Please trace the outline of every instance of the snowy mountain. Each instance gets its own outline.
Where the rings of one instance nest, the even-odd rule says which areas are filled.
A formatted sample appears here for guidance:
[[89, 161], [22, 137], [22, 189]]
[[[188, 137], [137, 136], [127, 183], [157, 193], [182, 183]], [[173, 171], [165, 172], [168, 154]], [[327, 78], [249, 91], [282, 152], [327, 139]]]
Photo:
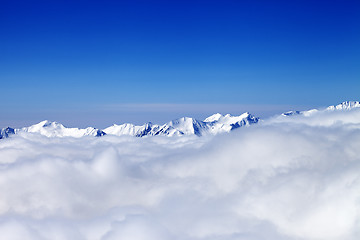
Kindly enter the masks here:
[[107, 135], [115, 135], [119, 136], [124, 135], [139, 137], [148, 136], [154, 136], [158, 135], [169, 136], [194, 135], [201, 136], [205, 135], [210, 134], [214, 135], [220, 133], [229, 132], [234, 129], [247, 125], [256, 123], [260, 120], [248, 113], [245, 113], [239, 116], [232, 116], [228, 114], [224, 116], [218, 113], [207, 118], [203, 121], [200, 121], [193, 118], [185, 117], [180, 118], [169, 122], [163, 125], [157, 125], [150, 123], [141, 126], [137, 126], [128, 123], [120, 125], [114, 125], [103, 130]]
[[324, 109], [314, 109], [303, 111], [289, 111], [281, 114], [281, 116], [285, 116], [285, 117], [298, 115], [309, 116], [315, 113], [322, 111], [326, 112], [331, 111], [348, 111], [356, 108], [360, 108], [360, 102], [358, 101], [346, 101], [336, 105], [332, 105]]
[[192, 135], [201, 136], [209, 134], [214, 135], [220, 133], [229, 132], [234, 129], [247, 125], [257, 123], [259, 119], [248, 113], [245, 113], [239, 116], [232, 116], [228, 114], [224, 116], [218, 113], [207, 118], [203, 121], [200, 121], [193, 118], [183, 117], [169, 122], [163, 125], [160, 125], [149, 123], [139, 126], [133, 124], [127, 123], [119, 125], [115, 124], [103, 130], [104, 131], [90, 127], [84, 129], [74, 128], [68, 128], [59, 123], [46, 120], [31, 126], [18, 129], [7, 128], [0, 131], [0, 139], [9, 137], [10, 134], [29, 133], [37, 133], [49, 137], [72, 137], [79, 138], [85, 136], [92, 136], [99, 137], [108, 134], [108, 135], [141, 137], [148, 136], [173, 136]]
[[179, 131], [184, 135], [194, 135], [201, 136], [208, 129], [208, 125], [204, 122], [197, 120], [193, 118], [185, 117], [184, 117], [168, 122], [166, 125], [173, 128], [178, 130]]
[[226, 132], [230, 132], [230, 131], [240, 127], [252, 124], [258, 123], [259, 119], [259, 118], [255, 117], [249, 113], [247, 112], [239, 116], [231, 116], [229, 113], [224, 116], [218, 113], [211, 116], [205, 119], [204, 122], [211, 126], [210, 127], [208, 131], [212, 134], [214, 134]]
[[8, 127], [6, 128], [0, 129], [0, 139], [6, 138], [10, 136], [8, 135], [15, 134], [15, 129]]
[[19, 132], [40, 133], [39, 134], [49, 137], [72, 137], [79, 138], [85, 136], [92, 136], [99, 137], [104, 135], [106, 134], [102, 131], [98, 129], [91, 127], [89, 127], [84, 129], [74, 128], [67, 128], [62, 125], [62, 124], [46, 120], [37, 124], [27, 127], [16, 130], [16, 133]]
[[318, 109], [310, 109], [312, 110], [300, 111], [289, 111], [281, 114], [282, 117], [287, 117], [294, 116], [298, 115], [309, 116], [319, 111]]
[[283, 116], [290, 116], [302, 114], [301, 113], [300, 111], [289, 111], [281, 114]]
[[74, 128], [65, 128], [62, 124], [45, 120], [37, 124], [19, 129], [7, 128], [0, 130], [0, 139], [8, 137], [10, 134], [29, 133], [37, 133], [49, 137], [72, 137], [79, 138], [85, 136], [92, 136], [99, 137], [105, 135], [105, 133], [98, 129], [90, 127], [84, 129]]
[[360, 106], [360, 102], [358, 101], [346, 101], [344, 102], [343, 102], [337, 105], [330, 106], [326, 108], [327, 111], [342, 110], [350, 110], [355, 108], [359, 108]]
[[169, 136], [175, 136], [173, 135], [179, 136], [184, 134], [173, 127], [164, 125], [165, 126], [156, 125], [151, 123], [147, 123], [143, 125], [139, 126], [133, 125], [135, 124], [126, 123], [121, 125], [117, 125], [115, 124], [105, 129], [104, 130], [105, 133], [110, 135], [114, 135], [121, 136], [123, 135], [139, 137], [148, 136], [164, 135]]
[[[221, 133], [225, 133], [244, 126], [248, 126], [259, 122], [259, 118], [255, 117], [247, 112], [237, 116], [232, 116], [229, 114], [223, 115], [219, 113], [214, 114], [201, 121], [193, 118], [185, 117], [180, 118], [161, 125], [149, 123], [139, 126], [129, 123], [118, 125], [115, 124], [103, 130], [101, 130], [91, 127], [83, 129], [75, 128], [68, 128], [59, 123], [46, 120], [32, 126], [19, 129], [8, 128], [0, 129], [0, 139], [8, 137], [13, 134], [24, 133], [37, 133], [49, 137], [73, 137], [78, 138], [88, 136], [100, 137], [107, 134], [109, 135], [141, 137], [148, 136], [171, 136], [194, 135], [198, 136], [211, 135], [215, 135]], [[309, 116], [315, 113], [323, 111], [348, 111], [356, 108], [360, 108], [360, 102], [356, 101], [347, 101], [336, 105], [330, 106], [324, 109], [314, 109], [306, 111], [291, 111], [283, 113], [277, 117], [289, 117], [298, 115]]]

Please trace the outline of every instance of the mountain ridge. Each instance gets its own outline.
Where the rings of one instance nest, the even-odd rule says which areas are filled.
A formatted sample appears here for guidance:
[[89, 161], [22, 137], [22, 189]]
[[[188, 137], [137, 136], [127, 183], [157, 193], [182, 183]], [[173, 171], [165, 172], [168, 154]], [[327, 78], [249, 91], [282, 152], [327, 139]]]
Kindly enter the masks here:
[[[3, 139], [15, 134], [26, 133], [37, 133], [49, 137], [71, 137], [78, 138], [87, 136], [100, 137], [105, 135], [126, 136], [140, 137], [151, 136], [173, 136], [196, 135], [196, 136], [213, 135], [229, 132], [242, 127], [258, 123], [261, 119], [254, 116], [248, 112], [246, 112], [238, 116], [233, 116], [229, 114], [223, 115], [219, 113], [216, 113], [206, 118], [202, 121], [189, 117], [182, 117], [168, 122], [162, 125], [154, 124], [150, 122], [140, 125], [135, 125], [131, 123], [126, 123], [118, 125], [114, 124], [104, 129], [103, 130], [91, 127], [83, 128], [68, 128], [57, 122], [45, 120], [28, 127], [18, 128], [18, 129], [9, 127], [0, 129], [0, 139]], [[336, 105], [332, 105], [323, 109], [314, 109], [303, 111], [290, 111], [282, 113], [280, 116], [289, 117], [298, 115], [309, 116], [319, 111], [347, 111], [356, 108], [360, 108], [360, 101], [346, 101]]]
[[309, 116], [317, 112], [322, 111], [328, 112], [333, 111], [348, 111], [356, 108], [360, 108], [360, 101], [345, 101], [341, 103], [336, 105], [331, 105], [325, 108], [316, 109], [312, 109], [303, 111], [290, 111], [280, 114], [283, 116], [291, 116], [298, 115]]
[[37, 133], [47, 137], [73, 137], [77, 138], [87, 136], [101, 137], [105, 135], [126, 136], [140, 137], [149, 136], [175, 136], [192, 135], [201, 136], [209, 134], [215, 135], [216, 134], [230, 131], [243, 126], [257, 123], [260, 119], [248, 113], [245, 113], [239, 116], [232, 116], [229, 114], [223, 115], [217, 114], [218, 119], [205, 118], [204, 122], [190, 117], [183, 117], [168, 122], [162, 125], [154, 124], [150, 122], [146, 123], [143, 125], [136, 125], [129, 123], [120, 124], [120, 125], [115, 124], [102, 130], [91, 127], [80, 129], [82, 128], [68, 128], [58, 122], [45, 120], [30, 126], [16, 129], [8, 127], [0, 130], [0, 139], [9, 137], [9, 135], [27, 133]]

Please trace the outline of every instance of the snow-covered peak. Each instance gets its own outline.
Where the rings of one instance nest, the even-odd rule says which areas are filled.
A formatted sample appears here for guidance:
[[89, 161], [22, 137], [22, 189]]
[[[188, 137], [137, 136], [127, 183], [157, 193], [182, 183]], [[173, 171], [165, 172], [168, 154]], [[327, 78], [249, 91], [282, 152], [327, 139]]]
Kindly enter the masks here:
[[217, 114], [214, 114], [208, 117], [203, 121], [206, 122], [211, 122], [218, 121], [221, 117], [222, 119], [223, 115], [219, 113], [215, 113]]
[[15, 129], [8, 127], [6, 128], [0, 129], [0, 139], [6, 138], [10, 136], [9, 135], [15, 134]]
[[41, 123], [35, 124], [36, 125], [44, 127], [48, 127], [50, 126], [57, 127], [63, 127], [63, 125], [59, 123], [53, 121], [45, 120], [43, 121], [39, 122]]
[[219, 119], [218, 122], [224, 124], [232, 124], [240, 121], [244, 119], [250, 118], [254, 118], [253, 117], [250, 113], [246, 112], [238, 116], [233, 116], [229, 114], [227, 114], [222, 118]]
[[300, 111], [287, 111], [289, 112], [285, 112], [280, 115], [285, 116], [290, 116], [302, 114], [301, 113]]
[[115, 124], [109, 127], [104, 129], [105, 134], [120, 136], [126, 135], [127, 136], [141, 137], [148, 136], [164, 135], [165, 136], [176, 136], [183, 135], [183, 133], [173, 127], [166, 124], [162, 126], [154, 124], [153, 124], [149, 122], [143, 125], [138, 126], [133, 124], [127, 123], [119, 125]]
[[16, 133], [21, 132], [37, 133], [48, 137], [75, 137], [77, 138], [85, 136], [102, 136], [106, 134], [102, 131], [98, 129], [90, 127], [84, 129], [74, 128], [67, 128], [63, 125], [57, 122], [47, 121], [49, 120], [45, 120], [31, 126], [22, 128], [20, 129], [15, 129]]
[[123, 135], [136, 136], [140, 134], [147, 129], [152, 127], [152, 125], [151, 123], [147, 123], [147, 124], [141, 126], [137, 126], [133, 124], [129, 123], [125, 123], [120, 125], [115, 124], [105, 129], [104, 130], [105, 133], [113, 135]]
[[290, 117], [300, 115], [307, 117], [312, 115], [318, 112], [320, 110], [316, 109], [310, 109], [312, 110], [300, 111], [291, 111], [285, 112], [280, 115], [280, 117]]
[[354, 108], [359, 108], [360, 106], [360, 102], [358, 101], [346, 101], [341, 103], [337, 105], [335, 105], [329, 106], [326, 110], [332, 111], [335, 110], [350, 110]]
[[45, 120], [38, 123], [28, 127], [24, 128], [22, 128], [28, 132], [38, 132], [45, 128], [50, 130], [57, 129], [62, 129], [66, 128], [61, 124], [56, 122], [48, 121], [50, 120]]
[[243, 126], [247, 126], [251, 124], [257, 123], [259, 120], [259, 118], [255, 117], [249, 113], [247, 112], [246, 112], [238, 116], [233, 116], [229, 114], [223, 115], [217, 115], [216, 118], [210, 118], [210, 120], [214, 119], [214, 121], [208, 122], [209, 126], [209, 128], [208, 132], [212, 134], [216, 134], [224, 132], [230, 132], [230, 131]]
[[358, 101], [346, 101], [336, 105], [332, 105], [324, 109], [325, 108], [319, 109], [314, 109], [303, 111], [289, 111], [281, 114], [281, 116], [286, 117], [297, 115], [301, 115], [307, 117], [311, 116], [318, 113], [330, 111], [334, 111], [351, 110], [356, 108], [360, 108], [360, 102]]
[[188, 117], [182, 117], [171, 121], [163, 125], [158, 125], [149, 123], [139, 126], [127, 123], [119, 125], [115, 124], [103, 130], [107, 134], [121, 136], [123, 135], [139, 137], [150, 136], [171, 136], [194, 135], [201, 136], [209, 134], [214, 135], [220, 133], [227, 132], [240, 127], [258, 122], [258, 119], [247, 112], [237, 116], [233, 116], [229, 114], [223, 115], [219, 113], [213, 115], [207, 118], [203, 121]]
[[165, 125], [167, 125], [170, 126], [178, 130], [184, 134], [187, 135], [192, 135], [194, 134], [200, 136], [202, 135], [203, 130], [207, 129], [207, 124], [204, 122], [197, 120], [193, 118], [185, 117], [184, 117], [171, 121]]
[[233, 116], [229, 114], [223, 115], [222, 115], [218, 113], [211, 116], [205, 119], [204, 122], [212, 123], [231, 124], [241, 121], [241, 120], [249, 118], [250, 119], [256, 119], [250, 113], [246, 112], [238, 116]]
[[238, 116], [233, 116], [230, 114], [223, 115], [219, 113], [217, 113], [208, 117], [203, 121], [205, 122], [214, 123], [214, 122], [227, 124], [237, 122], [245, 118], [252, 117], [253, 117], [250, 113], [246, 112]]

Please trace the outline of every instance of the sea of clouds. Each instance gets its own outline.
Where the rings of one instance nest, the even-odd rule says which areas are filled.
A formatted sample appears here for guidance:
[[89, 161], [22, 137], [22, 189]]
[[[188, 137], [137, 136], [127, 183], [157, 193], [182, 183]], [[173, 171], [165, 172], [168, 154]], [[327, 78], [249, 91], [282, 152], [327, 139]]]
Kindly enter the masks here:
[[99, 138], [89, 137], [79, 138], [49, 138], [35, 134], [19, 134], [0, 141], [0, 239], [13, 240], [189, 240], [296, 240], [360, 240], [360, 108], [349, 111], [318, 112], [309, 116], [275, 117], [252, 126], [239, 129], [230, 133], [211, 137], [153, 137], [141, 138], [106, 136]]

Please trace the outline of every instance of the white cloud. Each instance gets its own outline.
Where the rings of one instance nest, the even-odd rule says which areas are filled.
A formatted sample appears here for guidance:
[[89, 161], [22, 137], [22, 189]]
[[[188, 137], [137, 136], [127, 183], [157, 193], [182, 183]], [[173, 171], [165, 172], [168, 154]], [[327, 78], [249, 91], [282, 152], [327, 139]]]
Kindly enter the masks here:
[[79, 139], [69, 138], [48, 138], [34, 134], [14, 136], [0, 142], [0, 237], [8, 240], [23, 239], [58, 239], [101, 240], [124, 239], [138, 240], [147, 239], [215, 240], [232, 239], [327, 239], [354, 240], [360, 238], [360, 111], [355, 109], [351, 111], [344, 111], [321, 113], [310, 116], [298, 116], [276, 119], [254, 126], [211, 138], [186, 137], [172, 138], [162, 137], [134, 138], [107, 136], [100, 138], [87, 137]]

